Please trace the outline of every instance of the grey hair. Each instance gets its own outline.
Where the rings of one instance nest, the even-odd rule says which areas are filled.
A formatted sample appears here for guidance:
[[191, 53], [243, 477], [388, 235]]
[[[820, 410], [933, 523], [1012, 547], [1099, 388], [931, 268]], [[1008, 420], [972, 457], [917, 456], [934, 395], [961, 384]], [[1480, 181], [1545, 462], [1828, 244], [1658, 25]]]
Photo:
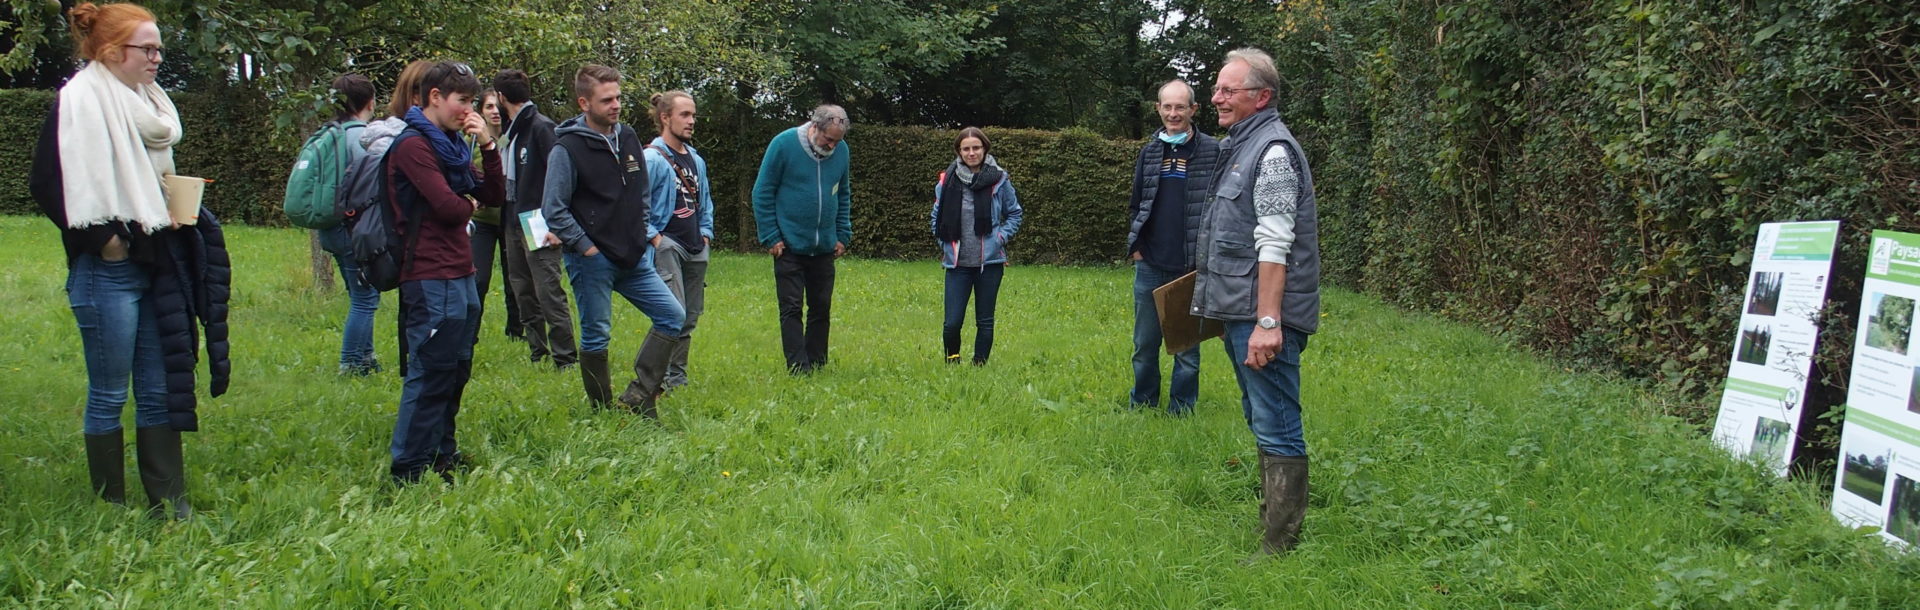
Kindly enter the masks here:
[[846, 112], [841, 106], [830, 104], [822, 104], [811, 112], [809, 120], [812, 125], [820, 129], [835, 128], [843, 132], [850, 129], [850, 122]]
[[1168, 88], [1177, 85], [1185, 89], [1188, 96], [1188, 104], [1191, 105], [1197, 104], [1197, 93], [1192, 85], [1181, 79], [1177, 78], [1162, 83], [1156, 90], [1156, 95], [1163, 92]]
[[1277, 95], [1281, 82], [1275, 63], [1269, 54], [1256, 48], [1248, 47], [1231, 51], [1226, 56], [1223, 66], [1239, 61], [1248, 65], [1249, 71], [1245, 84], [1250, 88], [1273, 90]]

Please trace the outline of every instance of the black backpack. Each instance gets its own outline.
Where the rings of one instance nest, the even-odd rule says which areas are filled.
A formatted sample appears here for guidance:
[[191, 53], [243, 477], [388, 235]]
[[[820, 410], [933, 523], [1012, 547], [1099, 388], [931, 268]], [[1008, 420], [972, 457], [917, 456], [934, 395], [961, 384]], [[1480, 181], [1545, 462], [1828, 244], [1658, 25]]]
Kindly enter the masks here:
[[[423, 215], [411, 206], [405, 211], [408, 218], [406, 237], [404, 241], [396, 226], [393, 208], [389, 200], [387, 154], [376, 157], [369, 155], [347, 173], [340, 190], [341, 204], [349, 230], [352, 257], [358, 265], [361, 278], [365, 283], [383, 293], [398, 288], [403, 271], [411, 263], [413, 251], [417, 244]], [[390, 152], [408, 137], [420, 137], [416, 130], [409, 128], [396, 137], [386, 151]]]

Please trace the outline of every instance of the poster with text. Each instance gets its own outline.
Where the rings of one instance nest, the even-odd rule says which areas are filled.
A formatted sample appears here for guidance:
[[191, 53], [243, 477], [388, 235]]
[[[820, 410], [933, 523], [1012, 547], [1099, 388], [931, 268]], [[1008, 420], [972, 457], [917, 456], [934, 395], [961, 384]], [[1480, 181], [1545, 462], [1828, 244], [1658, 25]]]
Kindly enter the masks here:
[[1920, 235], [1887, 231], [1873, 232], [1857, 327], [1845, 422], [1840, 445], [1841, 453], [1833, 497], [1833, 514], [1849, 525], [1878, 527], [1883, 537], [1907, 546], [1920, 544], [1920, 393], [1914, 390], [1920, 380], [1912, 334], [1916, 301], [1920, 301]]
[[1715, 441], [1733, 453], [1772, 466], [1783, 477], [1787, 472], [1818, 336], [1817, 315], [1824, 304], [1839, 223], [1834, 221], [1762, 224], [1758, 234], [1728, 374], [1713, 435]]

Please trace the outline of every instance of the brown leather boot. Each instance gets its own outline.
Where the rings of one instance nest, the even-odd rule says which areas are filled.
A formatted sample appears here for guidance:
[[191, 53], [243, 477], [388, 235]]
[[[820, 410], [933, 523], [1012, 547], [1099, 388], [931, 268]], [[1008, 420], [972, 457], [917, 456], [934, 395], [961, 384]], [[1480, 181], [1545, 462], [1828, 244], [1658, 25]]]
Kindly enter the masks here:
[[631, 410], [651, 419], [658, 419], [657, 401], [663, 390], [668, 366], [674, 354], [684, 339], [656, 331], [651, 331], [636, 356], [634, 367], [635, 378], [627, 387], [619, 400]]
[[122, 429], [103, 434], [84, 434], [86, 454], [92, 489], [104, 500], [117, 504], [125, 504], [125, 487], [124, 442]]
[[1263, 531], [1260, 555], [1284, 555], [1297, 545], [1308, 502], [1308, 458], [1304, 456], [1280, 456], [1262, 455], [1260, 461], [1263, 498], [1260, 514]]
[[608, 370], [608, 353], [604, 351], [581, 351], [578, 364], [587, 397], [595, 408], [607, 408], [613, 399], [610, 383], [610, 376]]

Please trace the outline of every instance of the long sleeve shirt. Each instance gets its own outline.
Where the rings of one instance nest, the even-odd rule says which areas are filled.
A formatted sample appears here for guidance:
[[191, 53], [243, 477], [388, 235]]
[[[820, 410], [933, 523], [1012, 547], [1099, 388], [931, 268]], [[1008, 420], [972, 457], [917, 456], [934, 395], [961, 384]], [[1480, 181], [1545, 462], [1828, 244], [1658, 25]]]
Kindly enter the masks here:
[[1257, 222], [1254, 236], [1259, 262], [1285, 265], [1295, 239], [1296, 214], [1301, 188], [1300, 172], [1295, 158], [1284, 144], [1277, 143], [1269, 147], [1262, 157], [1253, 195], [1253, 201]]
[[[456, 279], [475, 273], [467, 225], [475, 209], [465, 196], [455, 194], [449, 186], [437, 156], [425, 138], [416, 137], [400, 142], [389, 152], [390, 184], [397, 185], [402, 177], [419, 192], [412, 211], [422, 214], [420, 231], [411, 262], [403, 271], [401, 280]], [[482, 151], [481, 166], [473, 169], [478, 188], [472, 195], [483, 206], [498, 207], [505, 201], [505, 180], [498, 151]], [[412, 219], [406, 215], [409, 211], [403, 202], [394, 201], [401, 212], [398, 228], [404, 239], [413, 239], [405, 234]]]

